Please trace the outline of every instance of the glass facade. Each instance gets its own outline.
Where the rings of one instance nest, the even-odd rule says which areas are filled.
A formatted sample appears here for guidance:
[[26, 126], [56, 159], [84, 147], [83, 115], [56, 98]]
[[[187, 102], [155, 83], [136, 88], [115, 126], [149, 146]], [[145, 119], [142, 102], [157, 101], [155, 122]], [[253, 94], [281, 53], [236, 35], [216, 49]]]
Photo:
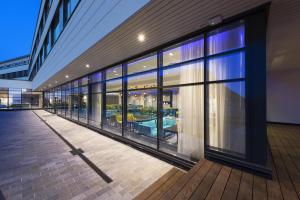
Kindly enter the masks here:
[[28, 89], [5, 88], [0, 88], [0, 110], [3, 109], [38, 109], [43, 107], [43, 93], [41, 92], [34, 92]]
[[[207, 33], [134, 60], [93, 73], [86, 77], [71, 82], [59, 87], [60, 94], [49, 90], [45, 94], [45, 102], [49, 102], [45, 108], [68, 118], [111, 133], [162, 152], [173, 155], [185, 160], [196, 161], [204, 157], [205, 149], [223, 153], [243, 159], [246, 154], [245, 99], [245, 33], [243, 21], [236, 23], [211, 31]], [[54, 104], [59, 105], [59, 113]]]

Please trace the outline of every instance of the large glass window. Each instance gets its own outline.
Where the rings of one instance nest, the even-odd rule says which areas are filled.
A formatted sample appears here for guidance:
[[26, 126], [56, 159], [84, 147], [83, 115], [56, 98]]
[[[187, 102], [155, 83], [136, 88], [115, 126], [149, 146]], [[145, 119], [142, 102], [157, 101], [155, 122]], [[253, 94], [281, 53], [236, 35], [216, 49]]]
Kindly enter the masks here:
[[115, 134], [121, 135], [122, 131], [122, 126], [123, 122], [122, 115], [122, 93], [120, 92], [113, 92], [109, 93], [105, 93], [105, 119], [103, 127], [104, 129], [109, 131]]
[[136, 60], [129, 63], [128, 62], [127, 73], [129, 75], [135, 73], [149, 70], [157, 68], [157, 55], [155, 54], [150, 56], [149, 56], [141, 58], [141, 59]]
[[9, 89], [9, 107], [13, 109], [17, 109], [22, 107], [21, 94], [21, 89]]
[[130, 139], [149, 146], [156, 148], [157, 140], [157, 89], [150, 89], [148, 90], [140, 90], [128, 91], [127, 98], [127, 130], [125, 136]]
[[223, 151], [237, 155], [245, 155], [245, 87], [244, 82], [233, 82], [231, 83], [226, 83], [210, 84], [209, 86], [208, 117], [209, 139], [208, 143], [211, 148], [215, 150]]
[[162, 118], [163, 124], [161, 133], [159, 137], [160, 145], [160, 150], [173, 154], [183, 158], [196, 161], [200, 159], [201, 155], [203, 158], [204, 150], [204, 139], [203, 141], [204, 133], [204, 104], [203, 85], [196, 85], [194, 86], [180, 86], [169, 88], [163, 89], [163, 107]]
[[86, 86], [82, 86], [81, 88], [80, 86], [80, 91], [79, 98], [80, 102], [79, 113], [79, 121], [85, 123], [87, 123], [88, 117], [88, 87]]
[[68, 84], [66, 86], [66, 92], [65, 90], [66, 94], [66, 100], [65, 104], [66, 108], [66, 116], [67, 118], [71, 118], [71, 110], [72, 106], [71, 101], [72, 98], [71, 93], [71, 86], [72, 85]]
[[79, 88], [77, 87], [73, 87], [71, 91], [72, 92], [71, 95], [72, 95], [71, 102], [72, 106], [71, 115], [73, 120], [78, 120], [79, 106]]
[[97, 83], [90, 86], [92, 87], [91, 102], [91, 109], [89, 117], [89, 124], [95, 127], [100, 128], [101, 128], [102, 116], [102, 85], [101, 83]]
[[208, 62], [208, 77], [210, 81], [222, 80], [240, 78], [244, 78], [245, 72], [245, 54], [242, 50], [241, 52], [238, 52], [226, 55], [214, 57], [209, 59]]
[[[208, 40], [208, 50], [209, 54], [225, 53], [224, 54], [210, 57], [208, 60], [208, 81], [220, 81], [217, 83], [210, 83], [208, 86], [208, 97], [207, 113], [208, 131], [207, 144], [211, 150], [220, 151], [235, 156], [244, 157], [246, 153], [246, 149], [245, 145], [246, 141], [245, 114], [245, 53], [243, 49], [244, 45], [244, 27], [242, 23], [238, 23], [222, 28], [218, 29], [209, 33]], [[231, 49], [238, 49], [232, 53]]]
[[6, 88], [0, 88], [0, 109], [6, 109], [8, 108], [9, 96], [8, 89]]
[[52, 22], [52, 44], [54, 44], [58, 38], [60, 34], [63, 29], [63, 5], [64, 4], [60, 3], [59, 8], [56, 13], [54, 18]]
[[176, 45], [167, 49], [163, 52], [163, 65], [166, 66], [182, 62], [199, 58], [204, 56], [204, 41], [203, 36], [199, 36], [201, 37], [194, 38], [185, 42]]
[[207, 40], [208, 44], [208, 54], [211, 55], [224, 52], [235, 49], [241, 48], [245, 46], [245, 42], [244, 38], [245, 32], [242, 22], [240, 22], [226, 27], [217, 29], [209, 33], [208, 36]]

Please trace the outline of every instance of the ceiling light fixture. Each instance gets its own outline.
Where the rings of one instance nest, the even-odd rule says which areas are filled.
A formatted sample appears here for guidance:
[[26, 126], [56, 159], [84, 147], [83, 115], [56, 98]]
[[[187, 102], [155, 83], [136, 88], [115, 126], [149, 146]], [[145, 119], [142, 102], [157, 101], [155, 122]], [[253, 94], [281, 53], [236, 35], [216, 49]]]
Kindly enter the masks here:
[[145, 66], [147, 65], [143, 66], [145, 68], [148, 66]]
[[171, 52], [170, 51], [169, 56], [173, 56], [175, 55]]
[[145, 35], [144, 34], [140, 34], [138, 35], [138, 39], [140, 42], [144, 42], [145, 40]]
[[69, 75], [66, 75], [65, 78], [69, 78]]
[[90, 65], [88, 64], [86, 64], [86, 68], [90, 68]]
[[218, 15], [208, 20], [208, 24], [211, 26], [213, 26], [222, 22], [223, 21], [223, 17], [220, 15]]

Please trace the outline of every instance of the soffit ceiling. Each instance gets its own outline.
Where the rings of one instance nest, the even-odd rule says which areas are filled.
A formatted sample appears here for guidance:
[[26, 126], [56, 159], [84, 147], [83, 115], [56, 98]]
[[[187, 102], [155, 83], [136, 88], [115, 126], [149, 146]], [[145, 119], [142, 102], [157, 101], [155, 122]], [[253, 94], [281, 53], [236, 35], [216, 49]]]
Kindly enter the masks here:
[[[71, 74], [72, 79], [82, 76], [86, 74], [103, 68], [126, 59], [133, 56], [178, 38], [182, 36], [208, 26], [208, 20], [214, 16], [221, 15], [225, 18], [233, 16], [270, 1], [266, 0], [208, 0], [152, 0], [145, 6], [135, 14], [128, 19], [117, 28], [86, 51], [80, 56], [67, 65], [66, 67], [38, 88], [39, 89], [50, 84], [54, 86], [57, 79], [59, 85], [67, 81], [64, 74]], [[298, 41], [299, 39], [299, 26], [296, 26], [294, 18], [299, 15], [299, 1], [295, 0], [286, 1], [286, 4], [279, 0], [272, 1], [271, 14], [269, 25], [271, 28], [268, 33], [269, 37], [268, 46], [268, 62], [275, 68], [279, 68], [283, 62], [286, 62], [287, 56], [291, 51], [291, 49], [299, 49], [298, 45], [296, 45], [293, 39], [288, 33], [283, 30], [279, 30], [277, 23], [284, 23], [281, 27], [292, 28], [294, 32], [298, 28]], [[286, 17], [285, 12], [280, 10], [283, 3], [285, 10], [292, 10], [293, 17]], [[138, 33], [144, 33], [147, 39], [142, 43], [137, 40]], [[296, 66], [297, 61], [300, 57], [295, 55], [289, 66]], [[91, 67], [88, 69], [84, 66], [88, 63]], [[290, 24], [285, 22], [290, 20]]]

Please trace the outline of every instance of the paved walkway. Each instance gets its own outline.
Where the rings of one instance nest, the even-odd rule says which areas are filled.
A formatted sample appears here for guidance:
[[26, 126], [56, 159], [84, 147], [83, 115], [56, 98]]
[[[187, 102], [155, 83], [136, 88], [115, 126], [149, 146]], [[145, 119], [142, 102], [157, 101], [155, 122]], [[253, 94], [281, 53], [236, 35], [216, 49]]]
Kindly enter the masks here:
[[[67, 141], [64, 141], [60, 138], [43, 122], [31, 111], [17, 111], [15, 112], [0, 112], [0, 195], [8, 199], [116, 199], [120, 200], [133, 198], [172, 168], [169, 164], [115, 141], [101, 135], [95, 132], [54, 115], [44, 111], [34, 111]], [[97, 173], [97, 169], [113, 181], [109, 183]], [[81, 149], [84, 153], [73, 151], [66, 143], [66, 142], [73, 146], [76, 150]], [[91, 164], [95, 164], [96, 170], [91, 167]], [[84, 156], [90, 163], [81, 158]]]

